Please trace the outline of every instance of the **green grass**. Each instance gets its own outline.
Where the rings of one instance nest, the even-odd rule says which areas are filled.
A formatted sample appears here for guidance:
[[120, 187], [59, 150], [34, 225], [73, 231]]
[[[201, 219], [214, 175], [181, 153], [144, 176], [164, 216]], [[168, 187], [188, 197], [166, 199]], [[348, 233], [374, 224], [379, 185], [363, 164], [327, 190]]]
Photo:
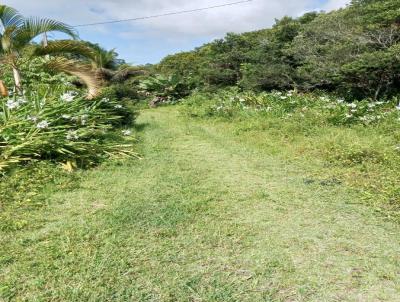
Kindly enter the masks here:
[[332, 178], [318, 160], [293, 160], [266, 150], [260, 141], [270, 139], [267, 134], [247, 132], [239, 137], [227, 123], [181, 119], [174, 107], [144, 111], [138, 121], [144, 131], [139, 145], [143, 159], [110, 164], [82, 174], [79, 189], [57, 192], [46, 190], [46, 205], [27, 214], [25, 227], [17, 230], [4, 229], [0, 233], [0, 300], [9, 301], [272, 301], [397, 301], [400, 294], [400, 226], [377, 215], [372, 207], [364, 205], [360, 193]]

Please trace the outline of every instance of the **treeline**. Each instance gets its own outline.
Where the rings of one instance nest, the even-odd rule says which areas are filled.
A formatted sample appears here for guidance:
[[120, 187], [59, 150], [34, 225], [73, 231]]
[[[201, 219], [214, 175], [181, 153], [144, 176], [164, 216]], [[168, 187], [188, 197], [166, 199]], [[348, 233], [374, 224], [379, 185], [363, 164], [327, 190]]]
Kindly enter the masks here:
[[244, 89], [260, 91], [297, 89], [303, 91], [323, 90], [336, 93], [351, 99], [392, 97], [400, 92], [400, 0], [353, 0], [348, 7], [332, 12], [310, 12], [298, 18], [286, 17], [276, 21], [273, 28], [241, 34], [230, 33], [223, 39], [217, 40], [191, 51], [168, 56], [155, 67], [158, 73], [179, 76], [184, 84], [190, 87], [206, 88], [210, 89], [231, 86], [238, 86]]

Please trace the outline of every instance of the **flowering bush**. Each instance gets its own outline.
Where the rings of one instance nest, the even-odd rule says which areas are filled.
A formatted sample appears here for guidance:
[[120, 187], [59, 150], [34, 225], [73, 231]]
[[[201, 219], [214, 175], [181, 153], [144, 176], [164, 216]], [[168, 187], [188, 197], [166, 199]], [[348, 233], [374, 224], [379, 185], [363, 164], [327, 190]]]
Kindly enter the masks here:
[[17, 96], [0, 100], [0, 172], [4, 172], [11, 167], [24, 162], [43, 159], [83, 166], [91, 165], [106, 157], [115, 155], [120, 156], [133, 155], [132, 146], [132, 133], [128, 130], [115, 130], [121, 123], [122, 117], [121, 111], [126, 115], [129, 110], [113, 100], [105, 98], [94, 100], [87, 100], [76, 91], [64, 91], [64, 86], [58, 87], [54, 86], [52, 91], [38, 87], [37, 91], [30, 91], [24, 96]]
[[397, 99], [385, 102], [381, 101], [372, 102], [367, 100], [349, 103], [341, 99], [325, 96], [319, 96], [311, 94], [302, 94], [295, 91], [290, 91], [286, 93], [278, 92], [264, 93], [244, 92], [240, 92], [236, 89], [231, 89], [227, 90], [223, 90], [213, 95], [194, 95], [188, 98], [185, 103], [186, 112], [192, 115], [204, 116], [231, 117], [245, 115], [260, 114], [287, 119], [297, 118], [302, 119], [306, 118], [316, 123], [328, 123], [336, 125], [367, 124], [377, 123], [386, 119], [396, 119], [400, 121], [400, 106]]

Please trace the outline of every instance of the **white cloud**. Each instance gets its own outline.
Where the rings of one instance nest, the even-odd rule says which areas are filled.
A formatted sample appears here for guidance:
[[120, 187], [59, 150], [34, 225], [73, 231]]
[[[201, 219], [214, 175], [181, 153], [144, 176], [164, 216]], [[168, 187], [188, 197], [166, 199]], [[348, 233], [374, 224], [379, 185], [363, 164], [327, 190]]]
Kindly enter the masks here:
[[[82, 38], [97, 42], [109, 49], [116, 47], [121, 56], [130, 62], [141, 63], [156, 62], [166, 55], [175, 52], [191, 49], [215, 38], [221, 38], [228, 32], [243, 32], [270, 27], [276, 18], [280, 18], [286, 15], [299, 16], [308, 11], [323, 10], [330, 10], [345, 6], [351, 0], [254, 0], [248, 3], [205, 11], [118, 24], [78, 28]], [[240, 0], [198, 0], [194, 1], [182, 0], [4, 0], [0, 3], [14, 7], [26, 16], [39, 16], [53, 18], [74, 25], [140, 17], [218, 5]]]
[[[320, 7], [327, 10], [335, 9], [346, 5], [349, 0], [328, 0], [324, 6], [318, 0], [253, 0], [252, 2], [205, 11], [138, 21], [125, 24], [128, 29], [140, 27], [146, 33], [174, 36], [220, 36], [227, 32], [243, 32], [272, 26], [274, 19], [287, 15], [297, 16], [304, 12]], [[61, 20], [73, 25], [117, 19], [125, 19], [152, 15], [224, 4], [230, 1], [200, 0], [196, 1], [178, 0], [139, 0], [135, 1], [129, 0], [41, 0], [32, 1], [20, 0], [10, 0], [2, 2], [18, 9], [25, 14], [47, 16]], [[99, 31], [105, 31], [107, 27], [94, 27], [90, 30]], [[122, 36], [129, 37], [129, 31], [125, 31]]]
[[351, 2], [348, 0], [329, 0], [327, 4], [324, 7], [324, 9], [328, 11], [338, 9], [344, 7]]

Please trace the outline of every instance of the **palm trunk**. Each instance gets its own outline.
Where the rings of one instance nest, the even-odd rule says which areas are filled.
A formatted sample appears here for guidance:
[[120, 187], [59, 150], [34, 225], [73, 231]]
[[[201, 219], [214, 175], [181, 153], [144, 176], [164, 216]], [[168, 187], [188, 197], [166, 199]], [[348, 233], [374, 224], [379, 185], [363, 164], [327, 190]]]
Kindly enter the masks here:
[[16, 92], [18, 92], [22, 94], [23, 92], [21, 77], [19, 69], [15, 66], [13, 66], [12, 69], [13, 69], [13, 73], [14, 81]]
[[[42, 43], [43, 47], [47, 47], [48, 45], [48, 39], [46, 31], [43, 35], [43, 38]], [[48, 59], [50, 58], [50, 55], [46, 54], [48, 55], [45, 55], [45, 58]]]
[[43, 40], [42, 41], [43, 47], [47, 47], [48, 45], [48, 41], [47, 34], [46, 31], [43, 35]]
[[8, 90], [6, 86], [2, 80], [0, 80], [0, 95], [3, 97], [7, 97], [9, 95]]

